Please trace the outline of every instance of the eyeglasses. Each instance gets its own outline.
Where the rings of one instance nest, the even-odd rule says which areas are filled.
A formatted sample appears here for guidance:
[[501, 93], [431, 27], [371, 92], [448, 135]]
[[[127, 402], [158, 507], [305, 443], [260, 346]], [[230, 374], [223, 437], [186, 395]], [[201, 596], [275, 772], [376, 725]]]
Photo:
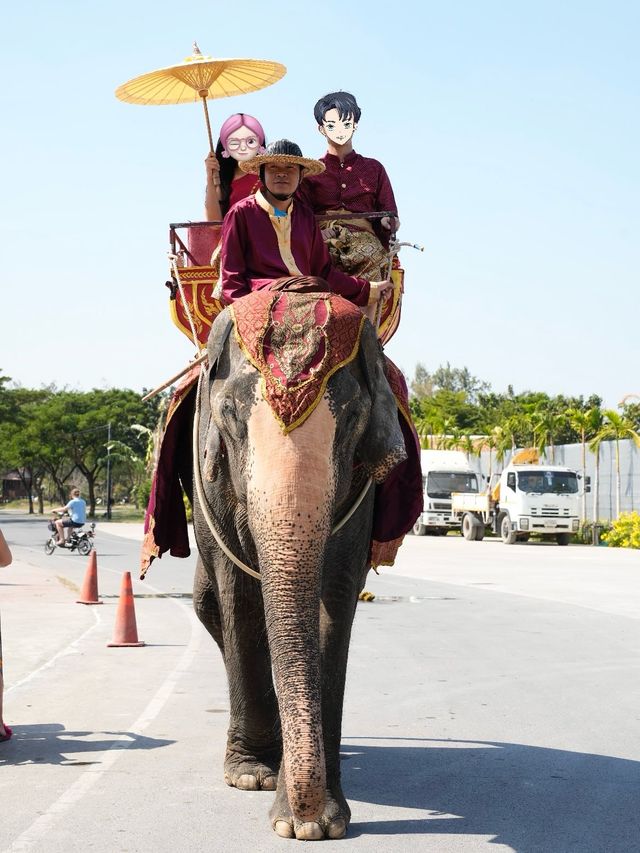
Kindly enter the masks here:
[[253, 150], [258, 148], [260, 143], [256, 137], [249, 137], [245, 139], [231, 138], [227, 139], [226, 148], [229, 151], [239, 151], [243, 145], [248, 149]]

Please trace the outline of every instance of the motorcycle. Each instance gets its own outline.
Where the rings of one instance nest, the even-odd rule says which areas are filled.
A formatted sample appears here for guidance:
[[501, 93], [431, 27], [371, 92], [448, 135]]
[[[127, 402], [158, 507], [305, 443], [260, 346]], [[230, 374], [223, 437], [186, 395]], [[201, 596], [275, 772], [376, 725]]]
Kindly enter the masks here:
[[[65, 543], [64, 549], [72, 552], [75, 550], [83, 556], [87, 556], [94, 547], [95, 527], [95, 523], [91, 523], [88, 528], [71, 528], [68, 538]], [[45, 554], [52, 555], [58, 547], [64, 547], [57, 544], [57, 530], [53, 519], [48, 522], [48, 529], [52, 532], [44, 546]]]

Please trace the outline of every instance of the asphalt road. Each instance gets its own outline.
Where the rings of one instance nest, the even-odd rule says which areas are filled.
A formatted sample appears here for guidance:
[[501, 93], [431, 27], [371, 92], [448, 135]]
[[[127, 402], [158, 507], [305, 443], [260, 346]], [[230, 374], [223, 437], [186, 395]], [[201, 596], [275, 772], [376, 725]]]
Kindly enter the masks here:
[[[322, 843], [329, 849], [389, 851], [532, 851], [594, 853], [640, 851], [640, 741], [639, 737], [640, 554], [626, 550], [537, 544], [506, 546], [496, 540], [469, 543], [459, 538], [407, 537], [397, 567], [367, 582], [376, 601], [359, 604], [352, 644], [343, 731], [343, 779], [354, 817], [346, 840]], [[136, 581], [139, 526], [97, 528], [100, 607], [75, 604], [88, 559], [59, 551], [47, 558], [42, 551], [47, 526], [42, 521], [0, 513], [0, 524], [14, 551], [14, 565], [0, 572], [0, 603], [5, 671], [5, 719], [14, 729], [14, 739], [0, 745], [0, 851], [163, 853], [167, 851], [283, 851], [298, 843], [277, 838], [267, 824], [272, 793], [238, 791], [225, 787], [221, 772], [228, 708], [225, 678], [217, 649], [193, 616], [190, 597], [194, 560], [156, 560], [145, 583]], [[132, 571], [138, 632], [145, 648], [109, 648], [122, 571]]]

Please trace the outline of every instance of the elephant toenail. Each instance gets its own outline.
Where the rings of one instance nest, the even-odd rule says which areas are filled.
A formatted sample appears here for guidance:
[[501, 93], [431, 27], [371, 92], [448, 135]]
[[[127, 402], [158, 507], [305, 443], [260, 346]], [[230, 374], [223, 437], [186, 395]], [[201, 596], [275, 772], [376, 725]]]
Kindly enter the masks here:
[[334, 839], [338, 839], [344, 837], [347, 828], [345, 821], [341, 820], [336, 820], [329, 825], [327, 833], [328, 838]]
[[293, 830], [291, 826], [288, 822], [283, 820], [275, 821], [274, 828], [275, 832], [281, 837], [286, 838], [293, 838], [294, 836]]
[[266, 776], [262, 781], [261, 786], [262, 790], [275, 791], [277, 787], [277, 776]]
[[249, 774], [243, 774], [239, 776], [236, 782], [236, 787], [242, 790], [258, 790], [258, 782], [257, 778], [253, 775]]
[[323, 833], [321, 828], [317, 822], [306, 822], [296, 828], [296, 838], [299, 840], [321, 840], [323, 837]]

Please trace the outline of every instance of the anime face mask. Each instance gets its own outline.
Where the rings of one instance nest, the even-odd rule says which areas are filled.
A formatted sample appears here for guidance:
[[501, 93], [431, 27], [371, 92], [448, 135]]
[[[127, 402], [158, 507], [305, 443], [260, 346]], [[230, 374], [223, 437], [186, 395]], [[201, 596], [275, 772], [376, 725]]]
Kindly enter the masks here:
[[325, 113], [322, 124], [319, 128], [321, 133], [329, 140], [337, 145], [344, 145], [350, 141], [357, 126], [351, 114], [340, 120], [338, 109], [332, 108]]

